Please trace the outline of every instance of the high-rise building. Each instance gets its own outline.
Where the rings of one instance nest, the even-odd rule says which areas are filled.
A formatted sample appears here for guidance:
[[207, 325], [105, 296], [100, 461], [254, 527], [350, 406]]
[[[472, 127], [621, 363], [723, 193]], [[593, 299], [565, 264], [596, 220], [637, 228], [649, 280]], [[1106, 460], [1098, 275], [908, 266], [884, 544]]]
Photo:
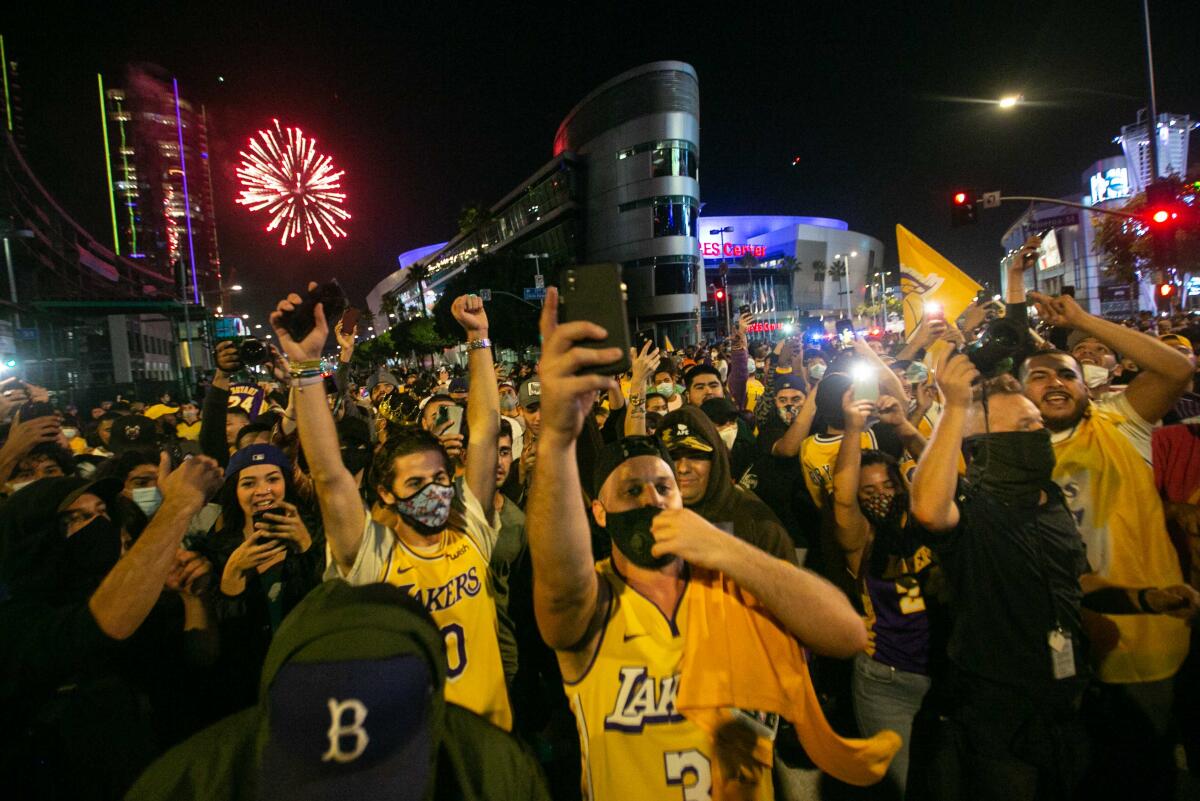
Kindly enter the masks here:
[[180, 287], [180, 293], [188, 302], [220, 305], [221, 275], [209, 155], [206, 111], [179, 97], [176, 84], [159, 68], [147, 64], [129, 67], [123, 88], [109, 88], [104, 95], [115, 209], [116, 249], [119, 254], [140, 262], [156, 272], [171, 277]]
[[[1188, 161], [1188, 142], [1191, 131], [1200, 126], [1192, 122], [1189, 115], [1160, 113], [1156, 129], [1158, 178], [1173, 175], [1186, 176]], [[1133, 194], [1140, 194], [1151, 181], [1150, 150], [1146, 121], [1139, 116], [1138, 122], [1122, 127], [1120, 135], [1113, 140], [1122, 147], [1129, 170], [1129, 184]]]

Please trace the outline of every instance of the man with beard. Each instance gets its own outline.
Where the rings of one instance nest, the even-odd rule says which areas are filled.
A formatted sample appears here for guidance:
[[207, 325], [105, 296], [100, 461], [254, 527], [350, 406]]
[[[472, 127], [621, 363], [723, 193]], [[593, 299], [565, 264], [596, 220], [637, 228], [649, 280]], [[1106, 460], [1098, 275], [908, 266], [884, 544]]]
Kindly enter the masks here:
[[[700, 585], [688, 590], [694, 570], [714, 569], [753, 595], [792, 636], [817, 651], [845, 657], [865, 647], [865, 630], [845, 598], [825, 580], [731, 537], [686, 508], [666, 454], [654, 440], [635, 436], [607, 445], [597, 456], [591, 489], [593, 516], [613, 539], [612, 559], [594, 563], [575, 445], [596, 392], [615, 387], [615, 378], [579, 373], [588, 367], [610, 363], [621, 356], [618, 348], [592, 349], [577, 343], [606, 336], [602, 328], [586, 322], [557, 323], [558, 291], [549, 288], [542, 315], [542, 436], [529, 510], [529, 539], [535, 579], [535, 607], [543, 639], [556, 650], [583, 744], [585, 792], [596, 801], [629, 798], [650, 799], [709, 798], [716, 770], [713, 739], [699, 726], [676, 711], [675, 696], [690, 624], [684, 595], [704, 592]], [[770, 779], [744, 791], [758, 798], [771, 798]], [[770, 660], [768, 653], [745, 653], [748, 661]]]
[[[454, 489], [454, 466], [442, 443], [427, 430], [397, 432], [375, 456], [369, 475], [377, 501], [370, 510], [364, 508], [356, 481], [339, 455], [335, 425], [326, 401], [318, 362], [329, 331], [321, 304], [316, 305], [314, 329], [298, 343], [281, 324], [280, 317], [302, 303], [298, 294], [290, 294], [270, 317], [280, 342], [292, 361], [299, 431], [320, 504], [329, 552], [326, 579], [341, 578], [354, 585], [385, 582], [403, 589], [427, 609], [445, 636], [448, 677], [446, 698], [486, 718], [501, 729], [512, 730], [512, 715], [499, 646], [497, 612], [488, 566], [497, 538], [495, 502], [499, 432], [499, 399], [488, 335], [488, 318], [479, 297], [466, 294], [455, 299], [451, 311], [467, 335], [471, 379], [466, 418], [472, 440], [459, 490]], [[462, 512], [450, 517], [456, 495]]]
[[[1150, 464], [1152, 427], [1171, 409], [1192, 379], [1193, 368], [1185, 357], [1157, 339], [1084, 312], [1071, 297], [1029, 293], [1045, 322], [1070, 328], [1137, 362], [1142, 369], [1126, 390], [1091, 402], [1081, 365], [1069, 354], [1051, 351], [1029, 357], [1020, 370], [1026, 396], [1035, 403], [1052, 435], [1056, 463], [1053, 476], [1076, 520], [1085, 545], [1091, 573], [1104, 581], [1131, 587], [1166, 587], [1182, 584], [1181, 568], [1167, 533], [1162, 503], [1157, 493]], [[1161, 615], [1129, 615], [1122, 606], [1096, 620], [1090, 630], [1101, 691], [1093, 710], [1098, 753], [1093, 762], [1095, 788], [1109, 792], [1120, 786], [1149, 799], [1169, 795], [1174, 773], [1170, 732], [1174, 676], [1187, 654], [1190, 634], [1184, 621]], [[1145, 612], [1155, 611], [1152, 604], [1140, 594], [1134, 602]]]

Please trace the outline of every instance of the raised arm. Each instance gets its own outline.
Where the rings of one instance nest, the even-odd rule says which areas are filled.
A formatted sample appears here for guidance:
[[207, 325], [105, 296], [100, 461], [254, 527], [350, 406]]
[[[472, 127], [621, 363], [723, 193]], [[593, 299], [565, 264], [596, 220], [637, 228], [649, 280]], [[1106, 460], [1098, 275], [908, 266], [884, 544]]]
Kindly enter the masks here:
[[782, 437], [772, 445], [772, 455], [778, 457], [794, 458], [798, 456], [802, 443], [810, 434], [817, 407], [816, 400], [816, 387], [808, 392], [801, 408]]
[[842, 400], [845, 428], [834, 467], [833, 486], [835, 537], [844, 554], [847, 566], [851, 573], [857, 576], [864, 551], [868, 543], [869, 525], [859, 506], [858, 498], [861, 464], [861, 434], [865, 429], [868, 418], [874, 410], [874, 404], [870, 401], [853, 401], [853, 389], [848, 389]]
[[915, 460], [920, 458], [926, 446], [925, 439], [910, 420], [904, 415], [904, 407], [896, 397], [882, 394], [876, 408], [876, 414], [880, 422], [892, 426], [905, 449]]
[[887, 395], [903, 401], [906, 397], [903, 387], [895, 373], [883, 362], [875, 351], [871, 349], [860, 335], [855, 338], [853, 345], [856, 355], [874, 368], [878, 377], [879, 392], [883, 395]]
[[654, 555], [673, 554], [692, 564], [720, 571], [753, 596], [799, 641], [820, 654], [842, 658], [851, 656], [865, 648], [868, 641], [865, 625], [844, 594], [832, 584], [816, 574], [771, 555], [717, 528], [687, 508], [661, 511], [654, 519], [651, 529], [657, 543], [651, 548]]
[[940, 532], [949, 531], [958, 525], [960, 514], [955, 499], [957, 489], [958, 467], [964, 428], [972, 400], [972, 383], [979, 378], [979, 372], [965, 355], [949, 353], [938, 364], [936, 372], [937, 383], [945, 399], [944, 409], [913, 478], [911, 502], [911, 512], [918, 523], [931, 531]]
[[209, 389], [205, 394], [201, 414], [201, 426], [198, 438], [202, 452], [214, 459], [221, 465], [227, 464], [229, 457], [229, 447], [226, 436], [226, 421], [230, 388], [230, 374], [241, 368], [236, 344], [232, 340], [218, 343], [215, 352], [217, 367]]
[[164, 452], [160, 458], [158, 485], [163, 495], [162, 504], [141, 535], [127, 553], [109, 572], [89, 600], [88, 606], [99, 628], [110, 638], [122, 640], [131, 636], [148, 616], [162, 593], [164, 585], [176, 561], [177, 553], [190, 521], [222, 484], [223, 474], [215, 460], [202, 456], [189, 459], [168, 475], [169, 458]]
[[1036, 264], [1042, 238], [1032, 234], [1025, 242], [1020, 249], [1009, 262], [1006, 272], [1006, 282], [1005, 303], [1011, 305], [1024, 305], [1026, 301], [1026, 291], [1024, 283], [1024, 272]]
[[[301, 441], [319, 501], [327, 541], [334, 559], [344, 572], [352, 568], [361, 542], [365, 524], [365, 511], [357, 484], [341, 459], [339, 442], [332, 414], [329, 409], [324, 388], [324, 379], [319, 375], [294, 378], [296, 416]], [[290, 359], [294, 374], [316, 369], [329, 332], [322, 304], [317, 304], [314, 311], [315, 327], [301, 342], [296, 342], [280, 323], [281, 313], [295, 309], [303, 300], [293, 292], [278, 304], [270, 319], [281, 346]]]
[[753, 315], [749, 313], [739, 314], [736, 324], [730, 353], [728, 374], [728, 384], [732, 401], [738, 410], [745, 410], [748, 400], [747, 394], [748, 372], [747, 358], [748, 350], [747, 341], [748, 328], [753, 319]]
[[452, 313], [466, 333], [468, 345], [468, 376], [467, 420], [470, 442], [466, 455], [465, 482], [486, 511], [491, 508], [496, 485], [496, 472], [500, 420], [498, 387], [488, 333], [488, 318], [481, 299], [474, 294], [457, 297], [452, 305]]
[[1125, 396], [1132, 408], [1147, 422], [1156, 423], [1172, 408], [1193, 379], [1193, 368], [1187, 358], [1156, 338], [1085, 312], [1072, 297], [1064, 295], [1052, 298], [1040, 293], [1030, 292], [1029, 297], [1037, 306], [1040, 314], [1049, 323], [1073, 328], [1095, 338], [1113, 350], [1137, 363], [1142, 370], [1126, 389]]
[[591, 536], [576, 459], [576, 442], [597, 390], [608, 390], [615, 380], [601, 375], [578, 375], [582, 368], [614, 361], [621, 356], [618, 348], [594, 349], [575, 346], [578, 341], [604, 338], [605, 330], [587, 322], [557, 323], [558, 292], [553, 286], [548, 288], [541, 316], [542, 355], [538, 370], [541, 380], [541, 433], [527, 513], [526, 529], [534, 574], [534, 605], [539, 629], [546, 644], [561, 652], [578, 646], [602, 625], [598, 615], [600, 592], [591, 549]]
[[[624, 436], [641, 436], [646, 434], [646, 395], [648, 382], [658, 368], [661, 358], [659, 350], [654, 346], [653, 342], [647, 341], [643, 346], [640, 352], [632, 353], [632, 373], [630, 387], [629, 409], [626, 414], [624, 425]], [[610, 396], [614, 393], [610, 389]], [[620, 393], [619, 386], [616, 392]]]

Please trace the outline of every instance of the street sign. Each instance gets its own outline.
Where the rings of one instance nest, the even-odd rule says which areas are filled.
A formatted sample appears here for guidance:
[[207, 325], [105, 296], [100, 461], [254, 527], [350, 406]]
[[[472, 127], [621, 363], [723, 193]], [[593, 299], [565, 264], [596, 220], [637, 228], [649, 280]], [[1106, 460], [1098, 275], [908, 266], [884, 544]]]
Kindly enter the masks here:
[[479, 295], [482, 301], [486, 302], [490, 302], [492, 299], [492, 294], [490, 288], [484, 288], [479, 290]]
[[994, 191], [992, 192], [986, 192], [982, 194], [982, 207], [990, 209], [999, 207], [1001, 202], [1001, 191]]
[[1066, 214], [1053, 217], [1041, 218], [1035, 220], [1031, 222], [1023, 223], [1022, 227], [1026, 235], [1037, 233], [1039, 234], [1047, 230], [1070, 226], [1079, 224], [1079, 216], [1076, 214]]
[[544, 280], [544, 276], [541, 274], [537, 274], [535, 277], [534, 287], [540, 289], [544, 289], [545, 284]]
[[523, 289], [523, 296], [525, 301], [538, 300], [544, 300], [546, 292], [544, 287], [528, 287]]
[[17, 338], [23, 341], [37, 341], [37, 328], [17, 328]]

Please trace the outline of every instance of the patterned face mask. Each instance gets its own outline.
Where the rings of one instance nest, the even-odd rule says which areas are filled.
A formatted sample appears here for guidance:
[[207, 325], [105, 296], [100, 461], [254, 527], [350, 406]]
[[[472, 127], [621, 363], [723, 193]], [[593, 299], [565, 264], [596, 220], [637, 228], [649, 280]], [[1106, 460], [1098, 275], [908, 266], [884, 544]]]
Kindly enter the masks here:
[[438, 530], [444, 527], [448, 519], [454, 494], [453, 486], [431, 483], [406, 498], [397, 498], [394, 509], [409, 522], [414, 522], [427, 529]]
[[876, 526], [895, 525], [899, 523], [906, 506], [907, 496], [900, 494], [885, 493], [860, 500], [860, 507], [867, 520]]

